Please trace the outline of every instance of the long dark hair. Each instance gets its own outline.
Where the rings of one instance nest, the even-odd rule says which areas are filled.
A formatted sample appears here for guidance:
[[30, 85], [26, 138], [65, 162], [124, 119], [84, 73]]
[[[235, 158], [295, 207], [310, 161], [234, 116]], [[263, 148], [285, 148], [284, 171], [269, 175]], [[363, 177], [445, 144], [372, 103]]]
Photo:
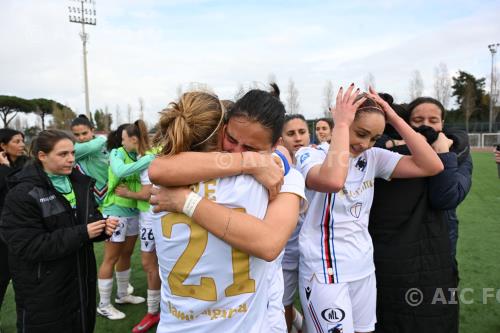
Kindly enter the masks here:
[[125, 128], [130, 125], [129, 123], [125, 123], [118, 126], [116, 130], [110, 132], [107, 137], [107, 150], [110, 151], [114, 149], [118, 148], [122, 146], [121, 141], [122, 143], [122, 133]]
[[423, 104], [427, 103], [436, 105], [440, 110], [441, 112], [441, 120], [443, 121], [445, 120], [446, 112], [444, 107], [442, 103], [436, 99], [435, 99], [431, 97], [418, 97], [409, 104], [407, 108], [409, 112], [409, 116], [411, 116], [411, 114], [416, 107], [422, 104]]
[[93, 129], [94, 127], [90, 120], [88, 119], [86, 115], [82, 114], [81, 114], [71, 122], [71, 128], [75, 126], [82, 125], [86, 126], [90, 129]]
[[[11, 141], [13, 137], [17, 135], [21, 135], [24, 142], [25, 137], [23, 133], [19, 131], [9, 128], [3, 128], [1, 129], [0, 130], [0, 143], [6, 145]], [[13, 162], [11, 157], [7, 153], [6, 155], [7, 157], [11, 163]], [[0, 152], [3, 151], [0, 144], [0, 151]]]
[[226, 123], [233, 117], [245, 117], [253, 121], [260, 123], [263, 127], [271, 130], [272, 134], [272, 145], [275, 145], [280, 138], [284, 123], [286, 111], [284, 105], [279, 99], [279, 87], [275, 84], [271, 84], [272, 89], [271, 92], [258, 89], [254, 89], [249, 91], [235, 103], [233, 107], [226, 112]]

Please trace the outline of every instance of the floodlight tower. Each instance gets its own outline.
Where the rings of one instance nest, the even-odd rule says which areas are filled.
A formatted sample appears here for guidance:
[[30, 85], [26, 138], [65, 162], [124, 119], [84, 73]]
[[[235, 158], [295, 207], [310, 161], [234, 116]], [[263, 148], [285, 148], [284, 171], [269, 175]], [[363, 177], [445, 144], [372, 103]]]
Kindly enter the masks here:
[[81, 29], [80, 36], [82, 41], [83, 47], [83, 64], [84, 74], [85, 96], [85, 108], [87, 117], [90, 119], [89, 92], [88, 86], [87, 65], [87, 51], [86, 46], [88, 39], [88, 35], [85, 31], [85, 25], [96, 25], [96, 19], [95, 0], [70, 0], [70, 5], [68, 6], [69, 12], [69, 21], [73, 23], [77, 23], [81, 24]]
[[493, 110], [496, 99], [496, 95], [497, 93], [495, 85], [496, 85], [496, 81], [494, 76], [495, 74], [495, 55], [497, 51], [497, 49], [500, 45], [500, 43], [496, 43], [488, 45], [489, 50], [491, 53], [491, 68], [490, 91], [490, 95], [489, 118], [489, 130], [490, 134], [492, 132], [493, 122]]

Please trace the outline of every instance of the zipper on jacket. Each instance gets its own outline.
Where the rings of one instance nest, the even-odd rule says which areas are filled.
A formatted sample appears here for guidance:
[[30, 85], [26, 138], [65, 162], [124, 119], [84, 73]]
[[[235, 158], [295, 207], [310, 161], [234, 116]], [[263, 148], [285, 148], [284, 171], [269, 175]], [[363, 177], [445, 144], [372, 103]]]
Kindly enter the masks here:
[[[80, 312], [82, 324], [82, 329], [84, 333], [87, 332], [86, 325], [86, 306], [84, 300], [84, 296], [86, 293], [84, 284], [82, 281], [82, 275], [81, 262], [79, 252], [77, 252], [77, 263], [78, 279], [80, 294]], [[88, 224], [89, 199], [88, 194], [84, 196], [86, 202], [85, 203], [85, 207], [83, 219], [84, 225]], [[86, 194], [91, 190], [91, 182], [87, 185]], [[87, 280], [85, 277], [85, 281]], [[85, 244], [84, 247], [85, 249]]]

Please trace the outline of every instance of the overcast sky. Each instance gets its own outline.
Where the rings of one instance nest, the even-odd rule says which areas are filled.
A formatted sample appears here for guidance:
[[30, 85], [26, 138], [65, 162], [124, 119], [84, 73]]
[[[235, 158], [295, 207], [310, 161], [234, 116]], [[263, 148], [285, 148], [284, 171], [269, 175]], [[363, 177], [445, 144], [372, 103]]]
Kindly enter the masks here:
[[[398, 102], [407, 102], [409, 98], [409, 82], [412, 72], [419, 69], [424, 81], [424, 94], [433, 95], [434, 68], [441, 62], [447, 64], [451, 76], [459, 69], [467, 71], [478, 77], [489, 77], [491, 60], [487, 44], [500, 42], [500, 1], [476, 0], [431, 1], [385, 0], [316, 1], [292, 0], [232, 1], [192, 0], [96, 0], [97, 26], [89, 26], [88, 65], [91, 110], [108, 106], [113, 115], [118, 105], [123, 114], [120, 120], [125, 121], [127, 105], [131, 105], [137, 118], [138, 98], [143, 97], [149, 121], [155, 119], [158, 112], [177, 96], [177, 86], [197, 82], [207, 84], [222, 98], [233, 98], [240, 84], [247, 86], [256, 81], [265, 84], [273, 72], [285, 98], [289, 78], [293, 79], [299, 92], [300, 112], [310, 118], [320, 116], [325, 82], [330, 79], [336, 88], [353, 82], [363, 87], [366, 76], [372, 72], [377, 90], [392, 93]], [[80, 25], [68, 22], [68, 8], [74, 1], [2, 0], [0, 6], [0, 94], [20, 96], [26, 98], [50, 98], [66, 104], [79, 113], [84, 113], [82, 45], [79, 35]]]

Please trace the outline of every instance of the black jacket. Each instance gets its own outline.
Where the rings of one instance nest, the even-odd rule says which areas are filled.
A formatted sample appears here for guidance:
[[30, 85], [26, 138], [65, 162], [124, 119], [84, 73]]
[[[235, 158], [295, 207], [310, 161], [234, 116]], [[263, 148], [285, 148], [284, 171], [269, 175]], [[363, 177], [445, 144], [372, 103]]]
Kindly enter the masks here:
[[[391, 333], [427, 332], [448, 333], [458, 332], [458, 305], [450, 290], [457, 287], [457, 276], [452, 263], [448, 226], [443, 209], [438, 209], [431, 204], [429, 194], [430, 178], [417, 178], [413, 179], [395, 179], [389, 182], [376, 179], [374, 199], [370, 215], [369, 230], [373, 240], [377, 283], [377, 319], [376, 332]], [[408, 154], [405, 146], [398, 146], [399, 153]], [[422, 295], [422, 302], [416, 306], [412, 301], [419, 301]]]
[[[95, 322], [96, 272], [96, 264], [93, 249], [93, 243], [89, 239], [86, 224], [103, 218], [97, 210], [92, 190], [93, 180], [73, 169], [70, 179], [76, 198], [76, 209], [72, 208], [64, 197], [56, 191], [47, 176], [38, 163], [28, 163], [25, 167], [9, 177], [8, 182], [10, 190], [6, 197], [0, 225], [0, 231], [8, 247], [9, 253], [9, 265], [11, 270], [17, 306], [17, 326], [19, 332], [93, 332]], [[103, 234], [99, 239], [105, 238]]]
[[20, 157], [16, 159], [16, 161], [9, 166], [4, 165], [0, 163], [0, 212], [1, 212], [5, 198], [6, 195], [8, 191], [7, 183], [7, 179], [8, 175], [19, 169], [21, 169], [24, 164], [29, 160], [27, 156], [20, 156]]

